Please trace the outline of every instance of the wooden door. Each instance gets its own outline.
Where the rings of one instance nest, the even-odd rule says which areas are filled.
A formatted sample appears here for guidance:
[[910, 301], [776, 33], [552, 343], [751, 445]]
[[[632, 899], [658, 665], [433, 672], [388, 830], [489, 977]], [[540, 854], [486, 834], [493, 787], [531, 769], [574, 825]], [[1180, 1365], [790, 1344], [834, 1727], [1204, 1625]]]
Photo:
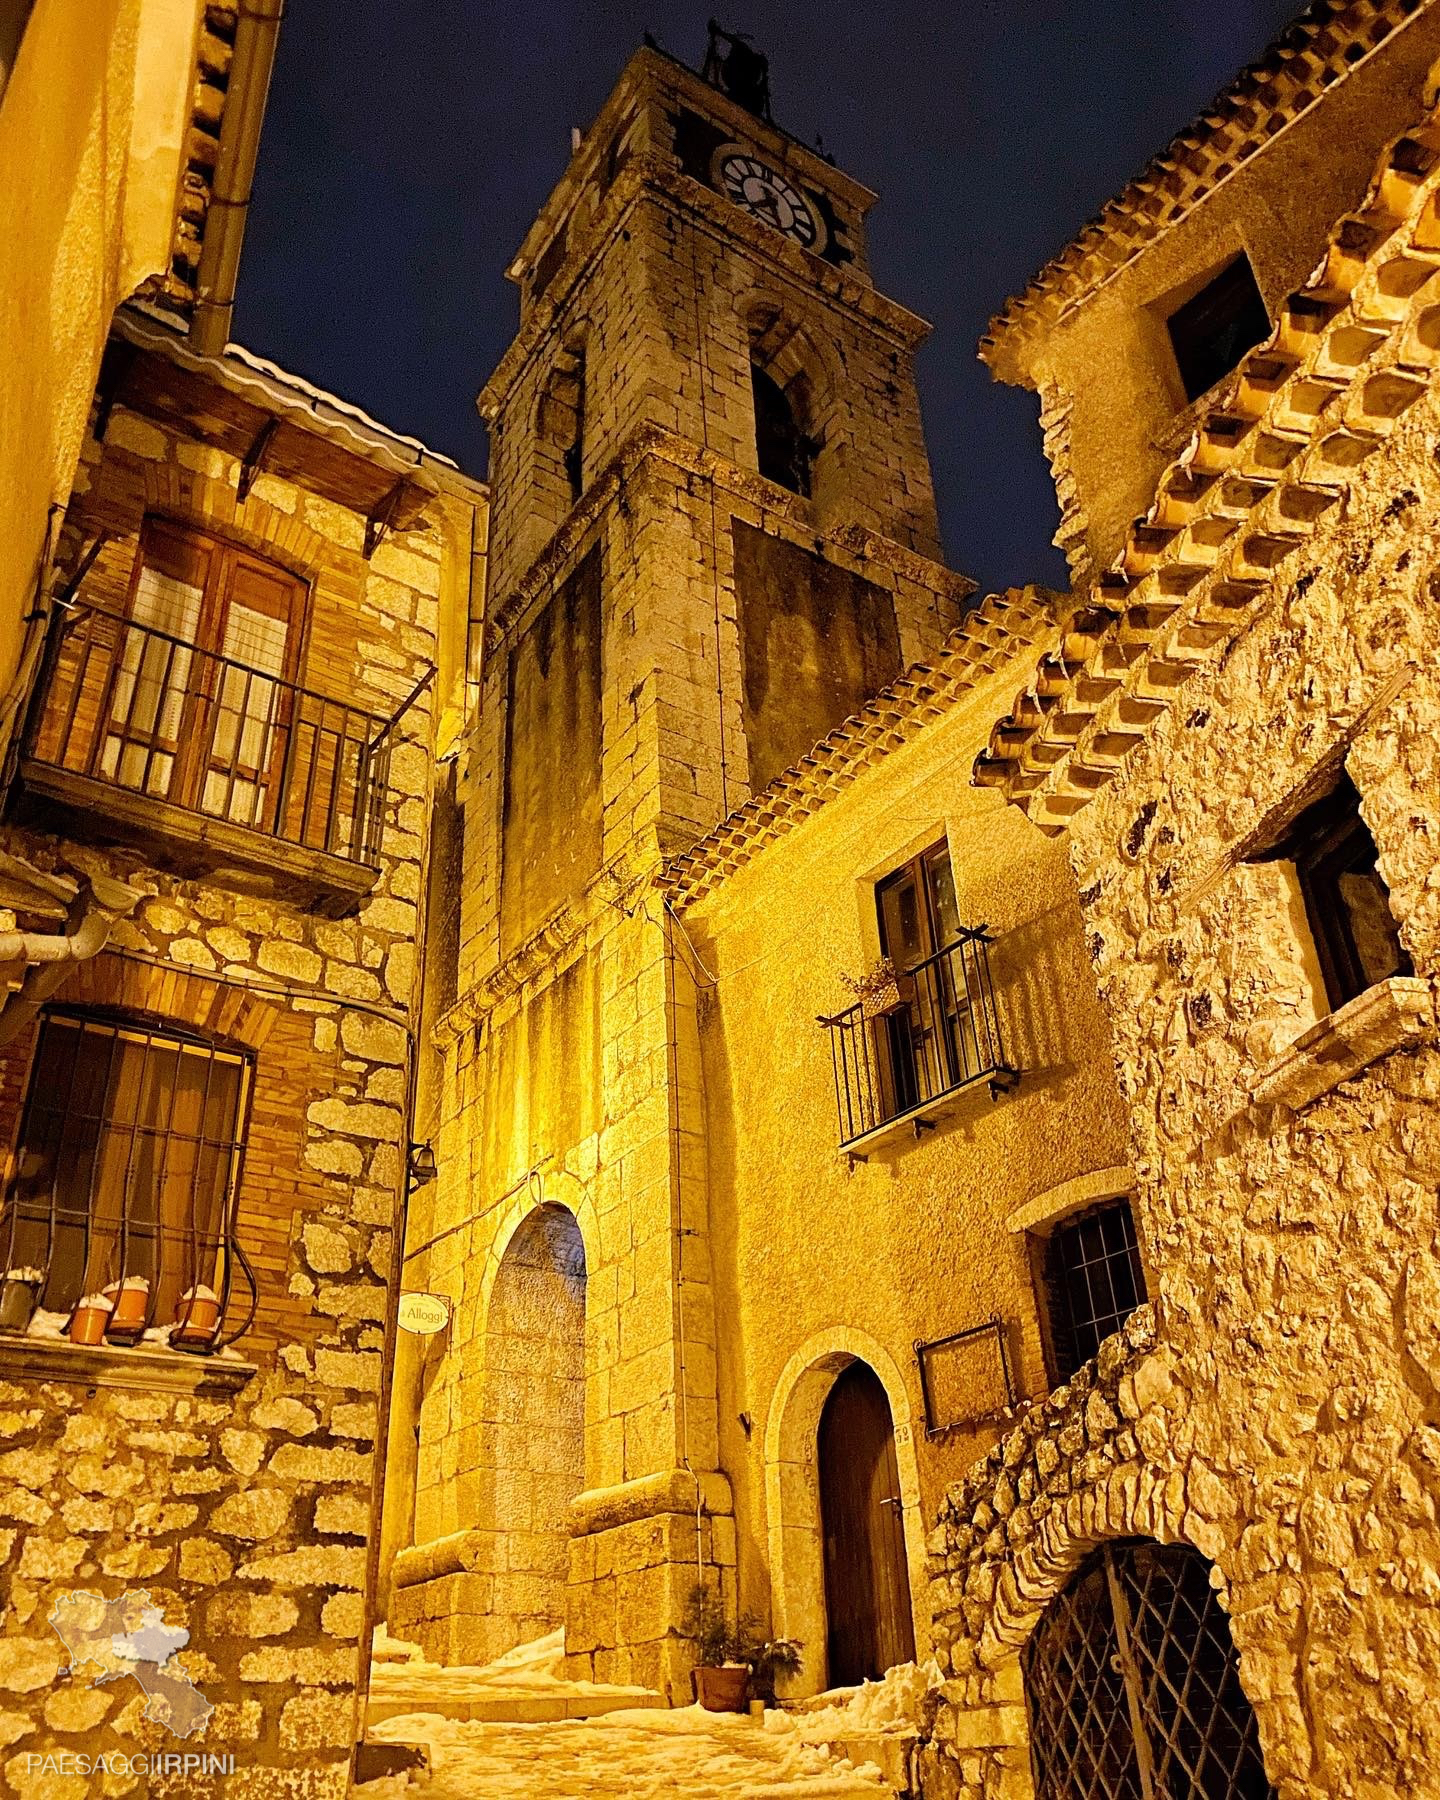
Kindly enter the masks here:
[[205, 750], [197, 781], [199, 810], [236, 823], [271, 828], [278, 794], [278, 776], [287, 737], [294, 728], [292, 690], [284, 684], [293, 677], [302, 589], [296, 579], [239, 549], [228, 552], [225, 584], [215, 600], [210, 640], [222, 661], [214, 661], [204, 689], [208, 723], [200, 738]]
[[915, 1656], [911, 1599], [892, 1420], [888, 1400], [880, 1380], [868, 1365], [855, 1361], [838, 1377], [825, 1403], [819, 1426], [818, 1455], [827, 1627], [828, 1686], [855, 1685]]
[[280, 764], [293, 729], [294, 689], [307, 589], [299, 579], [249, 552], [169, 522], [150, 518], [144, 526], [129, 599], [128, 616], [104, 706], [108, 726], [102, 746], [102, 773], [124, 785], [236, 823], [268, 829], [274, 824]]

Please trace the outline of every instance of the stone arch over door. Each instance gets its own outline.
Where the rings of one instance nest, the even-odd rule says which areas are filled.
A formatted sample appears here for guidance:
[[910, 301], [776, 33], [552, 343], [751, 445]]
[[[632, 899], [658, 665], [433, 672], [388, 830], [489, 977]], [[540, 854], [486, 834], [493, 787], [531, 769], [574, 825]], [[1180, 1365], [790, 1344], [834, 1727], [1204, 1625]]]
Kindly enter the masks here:
[[804, 1672], [791, 1686], [796, 1694], [820, 1692], [826, 1680], [826, 1623], [823, 1544], [817, 1449], [821, 1415], [839, 1374], [858, 1360], [868, 1365], [885, 1389], [893, 1425], [917, 1658], [929, 1654], [930, 1622], [925, 1582], [926, 1552], [911, 1404], [897, 1365], [882, 1345], [862, 1331], [839, 1327], [814, 1335], [786, 1362], [772, 1399], [765, 1434], [766, 1499], [773, 1624], [777, 1635], [799, 1638], [804, 1650]]
[[584, 1485], [585, 1305], [587, 1258], [579, 1224], [568, 1207], [548, 1201], [535, 1206], [515, 1224], [494, 1267], [485, 1312], [482, 1395], [478, 1428], [482, 1438], [480, 1508], [475, 1527], [490, 1540], [491, 1605], [485, 1634], [489, 1656], [551, 1632], [563, 1624], [569, 1548], [568, 1507]]

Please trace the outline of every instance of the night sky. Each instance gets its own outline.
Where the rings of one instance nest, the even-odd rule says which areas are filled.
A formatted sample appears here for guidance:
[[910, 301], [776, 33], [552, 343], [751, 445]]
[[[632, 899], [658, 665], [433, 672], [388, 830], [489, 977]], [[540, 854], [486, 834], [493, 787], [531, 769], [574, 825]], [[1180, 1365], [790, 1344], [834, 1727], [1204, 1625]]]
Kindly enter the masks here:
[[[775, 120], [806, 143], [819, 132], [841, 166], [881, 194], [869, 222], [876, 284], [936, 326], [919, 362], [921, 389], [948, 559], [990, 588], [1030, 579], [1064, 585], [1063, 561], [1050, 544], [1056, 515], [1031, 394], [994, 383], [973, 352], [988, 317], [1295, 15], [1299, 0], [951, 0], [737, 1], [720, 23], [747, 32], [770, 57]], [[515, 331], [519, 298], [502, 272], [568, 159], [571, 125], [588, 126], [645, 29], [692, 67], [703, 58], [710, 5], [651, 0], [594, 5], [478, 0], [295, 0], [283, 24], [238, 293], [238, 340], [484, 474], [485, 436], [472, 402]]]

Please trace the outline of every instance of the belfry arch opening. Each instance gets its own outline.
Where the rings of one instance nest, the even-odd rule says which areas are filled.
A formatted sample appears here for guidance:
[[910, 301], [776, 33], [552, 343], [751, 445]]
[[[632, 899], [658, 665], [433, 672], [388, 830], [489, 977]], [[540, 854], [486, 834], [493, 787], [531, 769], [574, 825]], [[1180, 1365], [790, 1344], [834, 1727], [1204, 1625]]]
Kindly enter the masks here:
[[802, 421], [803, 385], [798, 378], [785, 388], [758, 362], [752, 362], [751, 371], [755, 417], [757, 464], [761, 475], [796, 494], [807, 498], [811, 492], [814, 447]]
[[829, 384], [821, 379], [822, 365], [807, 334], [775, 304], [761, 301], [752, 305], [745, 318], [749, 344], [757, 466], [761, 476], [807, 499], [815, 493], [816, 462], [820, 449], [820, 390], [828, 391]]
[[491, 1437], [489, 1523], [495, 1535], [491, 1656], [563, 1625], [568, 1562], [567, 1507], [584, 1485], [584, 1397], [586, 1258], [575, 1215], [558, 1203], [537, 1206], [520, 1224], [504, 1252], [491, 1293], [485, 1343], [486, 1401], [481, 1429]]
[[540, 397], [538, 427], [541, 455], [537, 470], [543, 486], [553, 483], [565, 506], [573, 505], [584, 494], [585, 474], [586, 350], [584, 336], [574, 333], [556, 355]]
[[1102, 1546], [1088, 1557], [1062, 1592], [1051, 1601], [1021, 1654], [1036, 1800], [1274, 1800], [1265, 1771], [1255, 1717], [1240, 1682], [1239, 1662], [1225, 1613], [1210, 1582], [1210, 1562], [1189, 1545], [1130, 1539]]

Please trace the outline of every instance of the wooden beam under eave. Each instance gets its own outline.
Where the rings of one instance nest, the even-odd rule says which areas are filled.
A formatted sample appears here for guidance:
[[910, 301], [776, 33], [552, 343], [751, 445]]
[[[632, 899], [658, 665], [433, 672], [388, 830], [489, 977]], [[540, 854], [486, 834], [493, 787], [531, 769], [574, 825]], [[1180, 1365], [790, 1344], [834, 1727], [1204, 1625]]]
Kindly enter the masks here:
[[390, 532], [410, 529], [419, 521], [428, 505], [435, 497], [435, 489], [409, 475], [400, 478], [374, 506], [366, 519], [363, 555], [368, 561], [378, 546]]

